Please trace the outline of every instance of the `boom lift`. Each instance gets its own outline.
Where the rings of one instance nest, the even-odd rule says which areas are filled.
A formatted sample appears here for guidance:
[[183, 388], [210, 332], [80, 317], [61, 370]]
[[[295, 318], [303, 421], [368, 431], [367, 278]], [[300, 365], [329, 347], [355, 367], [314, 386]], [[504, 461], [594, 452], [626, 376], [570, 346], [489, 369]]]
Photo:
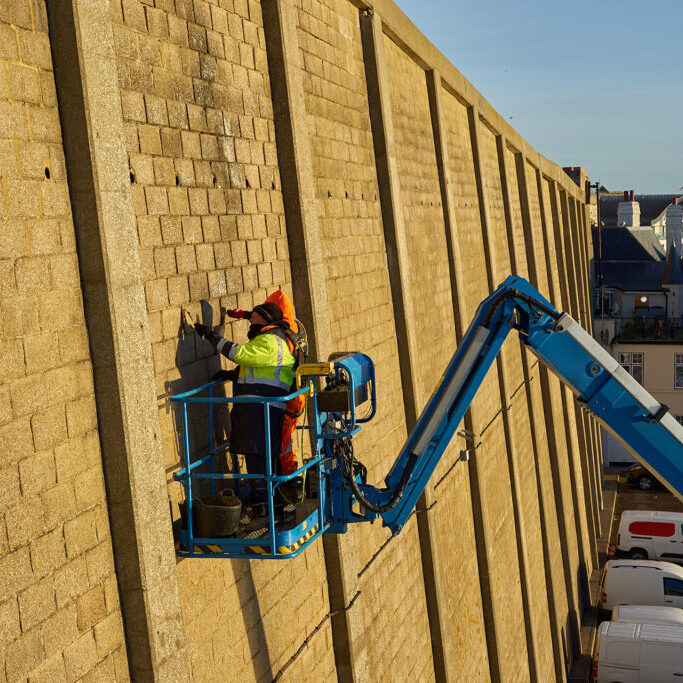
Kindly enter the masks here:
[[[267, 520], [258, 528], [247, 528], [231, 537], [197, 537], [193, 532], [192, 514], [193, 488], [200, 479], [209, 479], [213, 491], [217, 480], [246, 480], [261, 476], [213, 471], [214, 455], [226, 447], [213, 444], [213, 414], [217, 404], [244, 401], [264, 403], [268, 439], [268, 399], [214, 397], [215, 382], [171, 398], [182, 408], [184, 439], [184, 467], [174, 476], [186, 487], [186, 526], [179, 530], [179, 555], [197, 557], [263, 557], [282, 559], [296, 556], [322, 533], [345, 533], [349, 524], [378, 519], [395, 534], [401, 531], [510, 331], [516, 330], [525, 346], [574, 391], [579, 401], [679, 498], [683, 500], [683, 427], [569, 315], [559, 312], [525, 279], [511, 276], [481, 303], [467, 331], [380, 489], [366, 482], [364, 466], [353, 455], [353, 440], [363, 424], [371, 420], [376, 411], [376, 391], [373, 362], [363, 353], [333, 354], [327, 363], [304, 364], [297, 369], [297, 392], [311, 395], [311, 426], [314, 456], [292, 475], [276, 476], [269, 465], [265, 476], [270, 500]], [[275, 524], [272, 500], [278, 488], [306, 474], [315, 480], [291, 524]], [[210, 442], [208, 454], [193, 461], [189, 448], [187, 406], [191, 403], [208, 403]], [[358, 407], [369, 400], [370, 406], [367, 416], [358, 417]], [[205, 464], [211, 471], [199, 473]]]

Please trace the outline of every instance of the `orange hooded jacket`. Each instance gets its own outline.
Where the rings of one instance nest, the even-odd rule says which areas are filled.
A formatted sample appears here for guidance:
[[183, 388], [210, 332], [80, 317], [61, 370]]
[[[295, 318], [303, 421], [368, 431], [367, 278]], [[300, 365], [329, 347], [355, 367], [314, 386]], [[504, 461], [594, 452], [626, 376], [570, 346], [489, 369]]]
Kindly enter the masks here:
[[[297, 458], [294, 449], [293, 438], [298, 419], [304, 412], [306, 400], [304, 395], [300, 395], [287, 402], [282, 434], [282, 440], [280, 454], [280, 469], [282, 475], [292, 474], [297, 468]], [[283, 318], [289, 325], [290, 329], [293, 333], [299, 333], [299, 327], [296, 320], [293, 304], [286, 293], [281, 290], [277, 290], [266, 298], [266, 302], [275, 303], [282, 312]], [[288, 340], [290, 352], [294, 351], [293, 344]]]

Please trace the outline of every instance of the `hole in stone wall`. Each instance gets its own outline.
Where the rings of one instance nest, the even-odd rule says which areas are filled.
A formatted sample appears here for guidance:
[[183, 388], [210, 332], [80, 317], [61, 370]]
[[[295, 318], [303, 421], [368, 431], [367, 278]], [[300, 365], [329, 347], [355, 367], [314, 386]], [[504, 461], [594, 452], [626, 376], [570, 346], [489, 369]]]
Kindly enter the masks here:
[[130, 175], [130, 180], [131, 184], [135, 183], [135, 175], [131, 170]]
[[348, 198], [348, 191], [346, 191], [345, 194], [345, 198], [349, 199]]
[[363, 201], [364, 197], [364, 193], [361, 193], [361, 198]]
[[246, 188], [250, 188], [250, 183], [248, 179], [245, 180], [246, 186]]
[[331, 196], [331, 191], [328, 190], [327, 194], [328, 198], [331, 198], [332, 194]]
[[213, 181], [213, 186], [216, 187], [218, 183], [216, 176], [213, 176], [212, 183]]
[[45, 178], [49, 180], [51, 176], [50, 170], [49, 167], [46, 166], [44, 170]]
[[377, 198], [377, 194], [374, 195], [374, 199], [376, 202]]
[[178, 186], [180, 185], [180, 179], [178, 174], [176, 174], [175, 177], [175, 185]]
[[271, 189], [273, 190], [277, 189], [276, 188], [274, 180], [271, 184]]

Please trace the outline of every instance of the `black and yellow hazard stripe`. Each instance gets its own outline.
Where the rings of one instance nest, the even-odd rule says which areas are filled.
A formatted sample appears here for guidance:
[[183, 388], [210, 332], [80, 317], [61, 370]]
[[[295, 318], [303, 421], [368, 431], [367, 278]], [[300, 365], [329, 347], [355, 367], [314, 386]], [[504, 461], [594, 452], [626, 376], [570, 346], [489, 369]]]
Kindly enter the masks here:
[[[283, 555], [292, 554], [298, 550], [311, 538], [316, 534], [319, 528], [317, 523], [293, 544], [289, 545], [279, 545], [277, 554]], [[247, 550], [248, 550], [257, 554], [270, 554], [270, 546], [248, 546]]]
[[317, 524], [310, 529], [292, 545], [284, 546], [279, 546], [278, 550], [278, 554], [291, 554], [295, 552], [299, 549], [313, 536], [316, 534], [320, 526]]
[[[310, 529], [293, 544], [289, 545], [282, 545], [278, 547], [278, 554], [285, 555], [294, 553], [298, 550], [309, 540], [316, 534], [319, 529], [319, 525], [317, 524]], [[215, 545], [203, 545], [198, 547], [201, 552], [208, 554], [215, 553], [225, 554], [227, 552], [219, 546]], [[246, 550], [256, 554], [270, 554], [270, 546], [247, 546]]]

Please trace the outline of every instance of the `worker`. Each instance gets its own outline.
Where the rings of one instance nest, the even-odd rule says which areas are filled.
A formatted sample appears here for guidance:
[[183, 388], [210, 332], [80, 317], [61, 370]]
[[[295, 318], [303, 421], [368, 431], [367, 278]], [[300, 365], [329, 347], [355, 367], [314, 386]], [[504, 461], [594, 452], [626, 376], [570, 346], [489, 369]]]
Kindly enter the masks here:
[[[195, 330], [210, 342], [217, 351], [239, 365], [234, 396], [257, 396], [272, 397], [285, 396], [293, 390], [295, 360], [292, 343], [289, 339], [293, 308], [285, 293], [278, 290], [250, 312], [237, 309], [226, 311], [231, 317], [249, 319], [248, 343], [237, 344], [215, 333], [213, 329], [197, 322]], [[235, 403], [232, 409], [231, 417], [230, 452], [244, 455], [248, 473], [254, 474], [267, 472], [264, 405], [260, 403]], [[296, 459], [292, 468], [291, 457], [285, 456], [285, 469], [280, 457], [283, 443], [283, 427], [287, 418], [287, 403], [274, 401], [270, 403], [270, 424], [271, 460], [276, 474], [287, 474], [296, 469]], [[265, 479], [251, 479], [253, 517], [265, 515], [267, 496]], [[281, 496], [275, 496], [274, 509], [277, 517], [283, 518], [283, 502]]]

